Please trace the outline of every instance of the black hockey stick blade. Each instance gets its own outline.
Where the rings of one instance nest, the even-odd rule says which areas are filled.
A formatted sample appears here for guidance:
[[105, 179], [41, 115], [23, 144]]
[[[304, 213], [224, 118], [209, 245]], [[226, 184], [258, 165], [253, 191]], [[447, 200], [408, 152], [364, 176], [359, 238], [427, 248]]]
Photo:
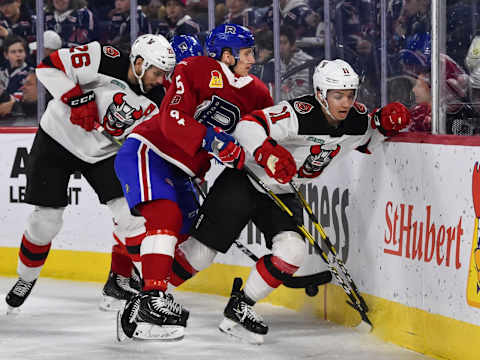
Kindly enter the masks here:
[[372, 323], [365, 312], [358, 308], [358, 306], [349, 301], [346, 301], [346, 303], [359, 313], [362, 321], [355, 327], [357, 330], [363, 333], [370, 333], [373, 329], [373, 325]]
[[326, 270], [321, 272], [309, 275], [301, 276], [294, 276], [288, 277], [283, 281], [283, 285], [290, 288], [306, 288], [313, 285], [319, 286], [331, 282], [332, 278], [332, 275], [330, 271]]

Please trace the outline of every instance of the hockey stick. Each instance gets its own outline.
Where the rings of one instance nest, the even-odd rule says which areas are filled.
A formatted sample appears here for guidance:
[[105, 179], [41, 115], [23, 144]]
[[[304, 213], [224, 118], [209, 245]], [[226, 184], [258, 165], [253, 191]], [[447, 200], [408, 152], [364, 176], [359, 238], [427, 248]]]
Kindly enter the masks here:
[[[295, 184], [290, 180], [290, 186], [303, 206], [307, 213], [310, 219], [326, 244], [329, 250], [333, 254], [334, 260], [338, 265], [347, 280], [349, 286], [352, 288], [353, 292], [357, 298], [365, 312], [368, 312], [368, 307], [360, 293], [358, 289], [351, 276], [346, 268], [344, 263], [338, 255], [336, 250], [332, 244], [329, 238], [326, 234], [318, 219], [313, 212], [311, 208]], [[354, 304], [350, 304], [351, 306], [355, 308]]]
[[[318, 293], [318, 286], [331, 282], [332, 278], [332, 275], [330, 271], [326, 270], [326, 271], [319, 272], [314, 274], [301, 276], [286, 276], [282, 279], [283, 285], [289, 288], [305, 288], [306, 294], [312, 297]], [[237, 239], [234, 242], [238, 249], [242, 251], [246, 255], [255, 263], [260, 259], [253, 253]]]
[[[331, 282], [332, 278], [332, 273], [328, 270], [309, 275], [301, 276], [286, 276], [283, 280], [283, 285], [289, 288], [304, 288], [307, 295], [311, 296], [315, 296], [318, 292], [318, 286]], [[238, 249], [248, 256], [252, 261], [256, 263], [259, 259], [253, 252], [244, 245], [237, 239], [234, 242]], [[199, 193], [204, 201], [206, 197], [205, 193], [198, 183], [191, 181]]]
[[[313, 246], [327, 264], [330, 270], [336, 278], [337, 282], [341, 285], [350, 301], [346, 302], [357, 311], [360, 315], [365, 328], [371, 331], [373, 326], [367, 315], [368, 308], [363, 300], [351, 278], [346, 270], [345, 266], [332, 250], [330, 247], [329, 250], [332, 255], [330, 258], [320, 247], [308, 230], [301, 224], [296, 223], [297, 227]], [[281, 200], [252, 170], [245, 166], [244, 170], [250, 178], [258, 184], [275, 203], [278, 207], [293, 219], [294, 217], [292, 212]], [[342, 272], [348, 274], [348, 285], [340, 274], [336, 266], [338, 266]], [[328, 238], [320, 226], [321, 231], [322, 239]]]

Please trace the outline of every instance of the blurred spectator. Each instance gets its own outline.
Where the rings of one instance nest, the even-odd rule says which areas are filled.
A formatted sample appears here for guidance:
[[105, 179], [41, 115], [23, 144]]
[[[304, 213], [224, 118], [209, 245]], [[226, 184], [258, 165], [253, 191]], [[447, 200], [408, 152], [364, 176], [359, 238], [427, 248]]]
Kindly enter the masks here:
[[152, 33], [156, 34], [160, 34], [164, 36], [168, 39], [170, 39], [175, 35], [198, 35], [200, 28], [199, 24], [192, 19], [191, 16], [186, 14], [186, 0], [166, 0], [165, 5], [165, 9], [166, 15], [165, 20], [157, 23], [152, 23]]
[[223, 22], [226, 23], [231, 23], [247, 27], [252, 30], [256, 27], [255, 10], [248, 6], [248, 0], [225, 0], [225, 4], [226, 14], [225, 18]]
[[150, 0], [147, 4], [142, 6], [143, 13], [146, 15], [149, 20], [155, 20], [157, 21], [164, 18], [165, 16], [165, 9], [161, 1], [159, 0]]
[[88, 7], [92, 12], [95, 16], [97, 21], [102, 22], [109, 20], [109, 14], [111, 10], [115, 7], [115, 0], [98, 0], [92, 1], [88, 1]]
[[474, 24], [478, 24], [479, 12], [480, 8], [478, 4], [479, 0], [447, 0], [446, 46], [446, 53], [454, 60], [459, 63], [463, 63], [469, 44], [475, 33], [475, 29]]
[[[465, 72], [455, 61], [445, 54], [440, 54], [441, 68], [445, 70], [441, 91], [442, 98], [440, 100], [441, 111], [446, 112], [446, 122], [445, 126], [447, 134], [464, 135], [471, 135], [480, 133], [480, 118], [477, 112], [475, 111], [467, 97], [469, 82], [471, 81]], [[418, 74], [413, 90], [416, 104], [411, 111], [412, 119], [411, 130], [418, 131], [431, 131], [431, 76], [430, 71]]]
[[250, 73], [254, 75], [263, 80], [265, 79], [264, 71], [265, 69], [265, 65], [272, 59], [273, 55], [273, 32], [269, 29], [263, 29], [255, 32], [256, 58], [256, 63], [252, 67]]
[[470, 93], [469, 95], [472, 106], [475, 111], [480, 114], [480, 64], [473, 69], [473, 70], [470, 75], [470, 79], [469, 88]]
[[431, 4], [430, 0], [404, 0], [402, 9], [399, 18], [397, 19], [395, 31], [404, 39], [416, 33], [430, 33], [431, 26], [430, 21], [431, 21], [430, 10]]
[[373, 5], [368, 1], [353, 1], [342, 1], [337, 4], [335, 12], [335, 32], [337, 39], [344, 47], [348, 47], [353, 50], [359, 55], [364, 57], [372, 55], [373, 41], [376, 35], [375, 14], [373, 11]]
[[[130, 0], [115, 0], [115, 7], [109, 12], [110, 23], [107, 27], [106, 36], [102, 37], [102, 42], [111, 44], [117, 46], [122, 51], [129, 54], [130, 48]], [[149, 33], [151, 33], [151, 29], [150, 24], [146, 16], [143, 12], [141, 6], [137, 6], [138, 36]]]
[[11, 113], [15, 101], [19, 101], [23, 98], [23, 93], [21, 89], [23, 83], [29, 72], [34, 69], [25, 62], [27, 51], [25, 41], [20, 37], [19, 37], [13, 35], [6, 38], [4, 45], [4, 56], [7, 62], [4, 66], [0, 67], [0, 82], [1, 86], [0, 107], [0, 116], [5, 116]]
[[[208, 0], [188, 0], [187, 5], [187, 10], [190, 15], [194, 20], [194, 21], [198, 23], [202, 32], [208, 32]], [[217, 16], [215, 14], [216, 24], [220, 24], [220, 21], [217, 21]]]
[[46, 0], [45, 19], [45, 30], [52, 30], [60, 35], [62, 39], [62, 47], [71, 47], [87, 43], [96, 40], [94, 17], [92, 12], [86, 7], [87, 3], [86, 0]]
[[[296, 32], [297, 39], [304, 37], [311, 37], [315, 36], [317, 27], [320, 21], [320, 16], [311, 8], [306, 0], [279, 0], [280, 8], [281, 24], [290, 26], [294, 28]], [[263, 21], [270, 29], [273, 29], [273, 4], [265, 14]]]
[[35, 27], [36, 17], [28, 6], [20, 0], [0, 0], [0, 37], [3, 41], [8, 35], [15, 35], [20, 36], [25, 39], [27, 43], [35, 42]]
[[[46, 30], [43, 35], [44, 57], [46, 57], [56, 50], [60, 49], [62, 46], [62, 40], [58, 34], [51, 30]], [[36, 65], [36, 60], [37, 42], [33, 42], [28, 45], [31, 55], [31, 63]]]
[[23, 95], [21, 100], [14, 103], [10, 116], [22, 118], [22, 120], [27, 120], [26, 117], [32, 125], [36, 123], [37, 105], [37, 79], [34, 70], [28, 73], [23, 82], [21, 89]]
[[412, 90], [414, 94], [415, 98], [415, 104], [411, 110], [410, 108], [411, 118], [411, 123], [409, 127], [409, 131], [426, 132], [431, 132], [432, 128], [431, 121], [432, 121], [431, 106], [431, 93], [430, 84], [428, 79], [428, 75], [424, 74], [419, 74], [416, 80], [415, 85]]
[[406, 47], [398, 52], [401, 73], [415, 76], [420, 73], [430, 72], [431, 62], [431, 36], [427, 33], [417, 33], [408, 38], [405, 43]]
[[472, 40], [468, 50], [467, 55], [465, 59], [465, 64], [469, 72], [472, 73], [480, 66], [480, 30], [479, 32]]
[[[282, 77], [280, 93], [280, 100], [286, 100], [294, 98], [312, 91], [312, 86], [311, 82], [312, 76], [308, 67], [297, 71], [293, 69], [313, 60], [313, 58], [300, 49], [297, 49], [295, 44], [296, 40], [295, 30], [292, 27], [283, 25], [280, 30], [280, 72]], [[274, 79], [274, 62], [272, 58], [266, 67], [263, 80], [268, 83], [273, 87]], [[285, 75], [292, 72], [294, 73], [286, 77]]]

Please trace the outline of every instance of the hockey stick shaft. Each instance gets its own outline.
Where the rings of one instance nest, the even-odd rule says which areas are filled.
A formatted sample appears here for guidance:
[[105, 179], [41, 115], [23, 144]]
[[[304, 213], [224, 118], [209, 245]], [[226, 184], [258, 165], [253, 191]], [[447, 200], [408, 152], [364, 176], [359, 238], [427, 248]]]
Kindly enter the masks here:
[[[286, 276], [283, 280], [283, 285], [290, 288], [305, 288], [309, 286], [317, 286], [322, 285], [328, 283], [332, 280], [332, 276], [330, 271], [323, 271], [318, 273], [302, 276]], [[255, 263], [260, 259], [253, 252], [244, 245], [237, 239], [234, 242], [235, 246], [253, 261]], [[194, 181], [191, 181], [194, 186], [204, 201], [206, 199], [206, 195], [200, 185]]]
[[[335, 277], [338, 283], [341, 285], [350, 301], [349, 303], [354, 309], [358, 311], [364, 321], [371, 326], [373, 326], [366, 313], [369, 310], [363, 306], [361, 301], [358, 298], [359, 294], [354, 294], [353, 288], [347, 284], [343, 278], [339, 273], [337, 268], [335, 267], [335, 263], [338, 264], [341, 270], [345, 269], [345, 266], [342, 267], [334, 257], [331, 261], [328, 256], [320, 247], [308, 230], [301, 224], [296, 223], [296, 226], [309, 241], [327, 264], [330, 270]], [[256, 182], [277, 205], [282, 210], [294, 220], [294, 217], [292, 212], [281, 200], [252, 170], [245, 166], [244, 165], [244, 170], [251, 179]], [[325, 236], [327, 235], [323, 232]]]
[[342, 259], [338, 256], [337, 252], [316, 216], [306, 200], [293, 181], [291, 180], [289, 184], [306, 211], [311, 221], [314, 225], [316, 229], [320, 234], [323, 240], [332, 254], [335, 262], [336, 262], [346, 278], [355, 295], [358, 299], [365, 311], [368, 312], [368, 307], [346, 267]]

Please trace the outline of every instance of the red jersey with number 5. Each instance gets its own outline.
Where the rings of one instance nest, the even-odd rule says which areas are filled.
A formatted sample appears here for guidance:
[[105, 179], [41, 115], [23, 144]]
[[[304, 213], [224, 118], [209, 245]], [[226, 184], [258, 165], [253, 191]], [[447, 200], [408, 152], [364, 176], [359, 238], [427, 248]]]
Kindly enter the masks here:
[[203, 171], [208, 167], [209, 157], [207, 152], [202, 149], [202, 141], [205, 135], [206, 129], [205, 124], [217, 126], [229, 133], [233, 132], [242, 115], [246, 114], [252, 111], [273, 105], [273, 101], [265, 84], [253, 75], [238, 77], [225, 64], [208, 57], [199, 56], [186, 59], [177, 64], [172, 79], [172, 83], [162, 104], [159, 114], [136, 127], [130, 136], [138, 139], [145, 143], [155, 152], [180, 168], [191, 176], [203, 176]]

